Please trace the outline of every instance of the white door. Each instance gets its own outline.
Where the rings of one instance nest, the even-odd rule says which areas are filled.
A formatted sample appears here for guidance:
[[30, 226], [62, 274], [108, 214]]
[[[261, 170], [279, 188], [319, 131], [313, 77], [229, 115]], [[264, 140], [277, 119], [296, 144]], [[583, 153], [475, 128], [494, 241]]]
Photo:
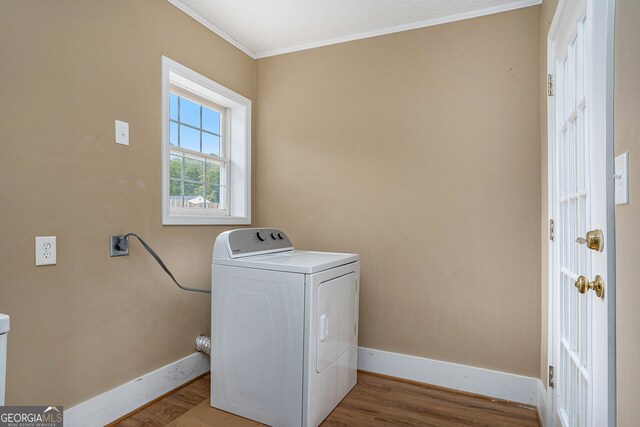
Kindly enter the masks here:
[[613, 210], [612, 192], [613, 168], [611, 131], [611, 49], [613, 0], [561, 0], [553, 20], [548, 41], [548, 67], [552, 80], [552, 94], [549, 98], [550, 217], [554, 220], [554, 239], [550, 244], [550, 362], [554, 369], [554, 387], [551, 396], [551, 426], [615, 426], [614, 380], [614, 322], [611, 317], [614, 312], [614, 281]]
[[321, 373], [354, 344], [356, 335], [357, 275], [353, 272], [322, 283], [319, 287], [317, 300], [319, 316], [318, 320], [316, 373]]
[[304, 405], [302, 423], [303, 427], [319, 426], [356, 384], [357, 378], [357, 352], [359, 284], [360, 265], [357, 261], [349, 264], [312, 274], [306, 276], [305, 307], [307, 323], [305, 323], [305, 335], [304, 396]]

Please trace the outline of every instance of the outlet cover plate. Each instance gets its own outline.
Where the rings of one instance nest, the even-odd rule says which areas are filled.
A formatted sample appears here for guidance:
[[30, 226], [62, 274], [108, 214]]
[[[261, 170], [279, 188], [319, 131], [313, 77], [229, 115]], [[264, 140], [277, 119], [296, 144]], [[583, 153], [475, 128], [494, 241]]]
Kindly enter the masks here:
[[118, 239], [125, 237], [123, 236], [110, 236], [110, 256], [113, 257], [124, 256], [128, 256], [129, 253], [128, 244], [126, 250], [123, 251], [116, 249], [115, 245]]
[[54, 265], [57, 263], [57, 253], [56, 236], [36, 236], [35, 239], [35, 266]]

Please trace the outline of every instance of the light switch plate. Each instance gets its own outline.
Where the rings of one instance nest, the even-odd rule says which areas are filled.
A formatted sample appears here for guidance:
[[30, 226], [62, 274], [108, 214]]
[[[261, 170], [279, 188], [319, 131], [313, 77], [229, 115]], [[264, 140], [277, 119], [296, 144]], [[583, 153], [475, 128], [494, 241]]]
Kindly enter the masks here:
[[629, 153], [625, 152], [615, 158], [615, 201], [616, 205], [629, 204]]
[[35, 266], [51, 265], [55, 265], [57, 262], [57, 253], [56, 236], [36, 236], [35, 239]]
[[115, 139], [117, 144], [129, 145], [129, 123], [117, 120], [115, 122]]

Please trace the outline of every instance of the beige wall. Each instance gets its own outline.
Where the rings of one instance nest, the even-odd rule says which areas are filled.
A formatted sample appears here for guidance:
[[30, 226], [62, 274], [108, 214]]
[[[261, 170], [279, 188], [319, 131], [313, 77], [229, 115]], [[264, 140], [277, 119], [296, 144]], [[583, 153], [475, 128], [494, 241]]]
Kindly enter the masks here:
[[[61, 0], [54, 2], [16, 0], [0, 2], [0, 195], [4, 207], [0, 251], [0, 311], [13, 316], [9, 347], [7, 403], [55, 402], [70, 406], [192, 352], [193, 336], [209, 330], [209, 296], [179, 292], [136, 242], [129, 258], [108, 258], [106, 241], [109, 234], [138, 231], [155, 247], [182, 281], [194, 286], [208, 287], [211, 245], [222, 227], [161, 227], [160, 220], [160, 55], [166, 55], [254, 100], [258, 87], [253, 210], [258, 224], [284, 227], [300, 248], [358, 252], [363, 256], [360, 345], [533, 376], [540, 375], [541, 312], [540, 175], [546, 176], [540, 161], [540, 43], [535, 36], [544, 23], [538, 7], [254, 61], [166, 2], [152, 0], [96, 2]], [[58, 235], [58, 266], [36, 268], [32, 264], [35, 235]], [[131, 147], [121, 147], [113, 142], [114, 119], [130, 122]]]
[[540, 10], [539, 6], [485, 17], [258, 60], [257, 64], [257, 150], [256, 155], [258, 224], [285, 228], [299, 248], [356, 252], [362, 256], [362, 286], [359, 345], [538, 377], [540, 373], [540, 173], [540, 48], [539, 44]]
[[629, 151], [630, 163], [630, 205], [616, 206], [616, 246], [617, 266], [616, 270], [617, 350], [617, 386], [618, 426], [623, 427], [637, 426], [640, 418], [640, 408], [638, 401], [640, 394], [640, 368], [638, 364], [640, 349], [640, 335], [638, 327], [640, 323], [640, 311], [637, 306], [640, 301], [640, 269], [638, 261], [640, 250], [640, 83], [640, 4], [635, 0], [616, 0], [614, 96], [614, 140], [616, 155]]
[[[139, 232], [160, 253], [181, 280], [193, 286], [209, 287], [211, 246], [221, 227], [160, 226], [160, 58], [163, 54], [250, 98], [254, 98], [254, 61], [167, 2], [154, 0], [66, 1], [3, 0], [0, 4], [0, 194], [2, 210], [0, 256], [0, 311], [11, 316], [8, 361], [7, 404], [55, 403], [69, 406], [193, 352], [193, 337], [209, 330], [209, 296], [179, 291], [141, 247], [133, 242], [129, 258], [108, 258], [107, 236], [128, 231]], [[34, 238], [37, 234], [58, 236], [58, 265], [34, 268]], [[117, 146], [114, 142], [114, 119], [130, 122], [131, 147]]]

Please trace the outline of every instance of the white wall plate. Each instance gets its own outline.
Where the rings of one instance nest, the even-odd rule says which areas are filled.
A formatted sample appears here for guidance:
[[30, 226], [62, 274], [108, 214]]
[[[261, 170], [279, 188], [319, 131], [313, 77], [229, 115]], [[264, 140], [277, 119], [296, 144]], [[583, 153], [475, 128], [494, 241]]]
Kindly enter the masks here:
[[629, 153], [625, 152], [615, 158], [615, 201], [616, 205], [629, 204]]
[[117, 144], [125, 145], [129, 145], [129, 123], [117, 120], [115, 122], [115, 139]]

